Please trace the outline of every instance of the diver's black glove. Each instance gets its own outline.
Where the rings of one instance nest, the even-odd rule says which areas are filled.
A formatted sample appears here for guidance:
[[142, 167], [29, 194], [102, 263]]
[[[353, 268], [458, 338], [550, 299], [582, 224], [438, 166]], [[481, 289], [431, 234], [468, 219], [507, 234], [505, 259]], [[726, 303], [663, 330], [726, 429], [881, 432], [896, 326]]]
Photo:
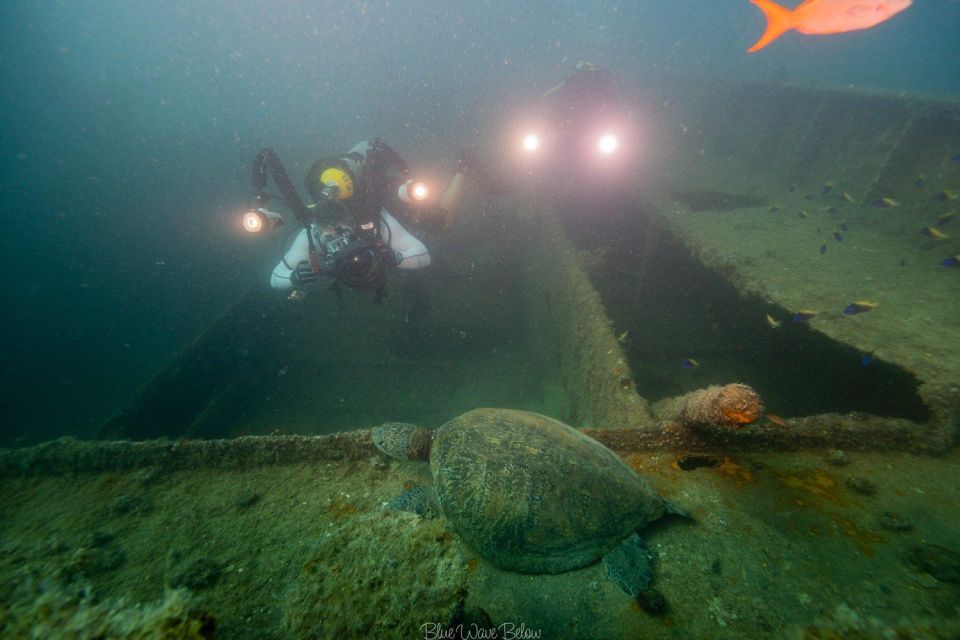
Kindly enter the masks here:
[[321, 274], [313, 271], [312, 267], [309, 261], [301, 261], [292, 272], [290, 276], [290, 279], [294, 286], [300, 286], [318, 279]]

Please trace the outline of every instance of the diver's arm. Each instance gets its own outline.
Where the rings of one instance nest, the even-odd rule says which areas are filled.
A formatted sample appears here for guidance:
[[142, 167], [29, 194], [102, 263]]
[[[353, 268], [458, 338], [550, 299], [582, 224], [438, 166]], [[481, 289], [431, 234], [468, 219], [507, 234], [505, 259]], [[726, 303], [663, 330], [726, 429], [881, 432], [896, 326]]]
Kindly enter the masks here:
[[428, 251], [425, 245], [402, 226], [384, 207], [380, 212], [380, 230], [381, 236], [393, 252], [397, 261], [397, 267], [401, 269], [417, 269], [424, 268], [430, 265], [431, 259]]
[[288, 290], [297, 285], [295, 274], [302, 263], [309, 265], [309, 246], [306, 229], [301, 229], [281, 261], [274, 269], [271, 276], [270, 283], [272, 288], [282, 290]]
[[506, 183], [487, 172], [475, 155], [468, 151], [461, 151], [457, 170], [441, 195], [437, 206], [421, 208], [411, 207], [412, 215], [421, 225], [434, 230], [441, 230], [449, 227], [455, 220], [463, 208], [465, 186], [468, 180], [472, 180], [484, 194], [501, 197], [512, 195], [518, 187]]
[[391, 208], [395, 206], [394, 210], [401, 214], [402, 219], [417, 229], [433, 233], [442, 232], [450, 226], [462, 208], [465, 177], [464, 172], [458, 172], [452, 178], [441, 195], [438, 203], [411, 203], [402, 200], [391, 204]]
[[466, 175], [463, 169], [459, 169], [453, 176], [441, 195], [439, 203], [440, 213], [443, 217], [445, 222], [445, 226], [449, 226], [455, 219], [462, 209], [464, 196], [464, 187], [466, 179]]
[[482, 191], [486, 193], [492, 192], [499, 195], [508, 195], [508, 190], [504, 188], [485, 171], [482, 164], [474, 153], [468, 149], [463, 149], [458, 156], [457, 169], [441, 195], [437, 206], [423, 209], [415, 216], [426, 222], [426, 225], [438, 229], [448, 228], [454, 221], [462, 209], [464, 198], [465, 184], [470, 177], [479, 184]]

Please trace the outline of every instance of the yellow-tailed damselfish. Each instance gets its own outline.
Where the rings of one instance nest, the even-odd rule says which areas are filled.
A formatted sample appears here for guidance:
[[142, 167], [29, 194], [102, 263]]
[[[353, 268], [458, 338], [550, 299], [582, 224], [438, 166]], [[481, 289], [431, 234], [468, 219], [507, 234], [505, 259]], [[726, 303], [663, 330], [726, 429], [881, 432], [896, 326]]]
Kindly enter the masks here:
[[936, 240], [943, 240], [949, 238], [949, 236], [936, 228], [930, 226], [921, 229], [920, 233], [925, 236], [931, 239]]

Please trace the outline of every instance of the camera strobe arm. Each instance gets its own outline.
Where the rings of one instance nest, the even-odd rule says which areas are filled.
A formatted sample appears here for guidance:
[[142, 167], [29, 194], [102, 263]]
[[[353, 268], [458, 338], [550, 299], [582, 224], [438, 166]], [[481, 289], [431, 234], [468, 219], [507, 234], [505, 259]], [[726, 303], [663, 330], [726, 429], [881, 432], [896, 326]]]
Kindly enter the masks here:
[[253, 164], [252, 171], [253, 184], [257, 191], [255, 198], [258, 204], [265, 203], [267, 197], [265, 191], [268, 173], [272, 176], [280, 190], [284, 204], [293, 212], [299, 222], [305, 227], [309, 227], [313, 213], [302, 201], [295, 187], [290, 179], [277, 154], [272, 149], [264, 148], [257, 155]]

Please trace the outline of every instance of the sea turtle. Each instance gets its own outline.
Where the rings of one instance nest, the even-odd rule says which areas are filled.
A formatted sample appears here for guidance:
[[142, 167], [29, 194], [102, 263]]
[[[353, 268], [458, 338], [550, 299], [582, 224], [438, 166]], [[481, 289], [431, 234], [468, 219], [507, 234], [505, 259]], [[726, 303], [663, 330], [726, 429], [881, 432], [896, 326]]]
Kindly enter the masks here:
[[373, 431], [373, 442], [390, 458], [429, 458], [434, 490], [418, 487], [387, 504], [388, 508], [410, 510], [424, 516], [439, 510], [468, 547], [500, 568], [525, 573], [558, 573], [590, 565], [603, 558], [608, 575], [631, 597], [646, 590], [652, 578], [650, 553], [635, 531], [668, 512], [687, 515], [656, 494], [651, 485], [603, 445], [561, 422], [536, 413], [502, 409], [477, 409], [456, 417], [432, 433], [432, 444], [424, 447], [426, 429], [400, 423], [387, 423]]

